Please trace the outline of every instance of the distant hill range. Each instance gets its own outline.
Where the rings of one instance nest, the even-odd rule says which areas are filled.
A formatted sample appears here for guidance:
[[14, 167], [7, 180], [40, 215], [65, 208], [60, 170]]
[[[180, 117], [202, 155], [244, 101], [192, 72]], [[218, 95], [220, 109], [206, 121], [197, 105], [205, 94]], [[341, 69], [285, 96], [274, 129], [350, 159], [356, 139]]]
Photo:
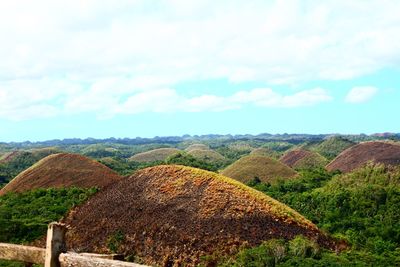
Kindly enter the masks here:
[[214, 134], [202, 135], [167, 136], [163, 137], [143, 138], [139, 137], [133, 138], [113, 138], [100, 139], [90, 138], [82, 139], [78, 138], [62, 139], [63, 140], [57, 139], [45, 141], [33, 142], [28, 141], [22, 142], [0, 142], [0, 146], [6, 147], [10, 146], [19, 148], [36, 147], [63, 146], [74, 145], [84, 145], [108, 143], [115, 143], [129, 145], [148, 144], [153, 143], [174, 144], [186, 141], [203, 141], [216, 139], [221, 141], [244, 140], [280, 141], [286, 141], [295, 144], [306, 141], [320, 141], [335, 136], [339, 136], [354, 141], [369, 141], [389, 138], [395, 140], [400, 140], [400, 133], [384, 133], [377, 133], [370, 135], [363, 134], [353, 135], [331, 134], [280, 134], [272, 134], [264, 133], [256, 135], [245, 134], [243, 135], [233, 135], [229, 134], [225, 135]]

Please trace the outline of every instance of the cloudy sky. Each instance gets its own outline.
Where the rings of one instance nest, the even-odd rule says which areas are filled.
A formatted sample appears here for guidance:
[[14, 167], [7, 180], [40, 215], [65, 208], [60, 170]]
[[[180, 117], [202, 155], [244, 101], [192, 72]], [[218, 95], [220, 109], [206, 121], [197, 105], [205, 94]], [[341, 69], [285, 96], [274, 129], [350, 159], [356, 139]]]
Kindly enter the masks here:
[[184, 1], [120, 0], [116, 1], [80, 0], [61, 1], [51, 0], [23, 1], [0, 1], [0, 141], [41, 140], [74, 137], [146, 137], [184, 134], [235, 133], [369, 133], [389, 131], [399, 132], [400, 98], [400, 2], [396, 0], [268, 1]]

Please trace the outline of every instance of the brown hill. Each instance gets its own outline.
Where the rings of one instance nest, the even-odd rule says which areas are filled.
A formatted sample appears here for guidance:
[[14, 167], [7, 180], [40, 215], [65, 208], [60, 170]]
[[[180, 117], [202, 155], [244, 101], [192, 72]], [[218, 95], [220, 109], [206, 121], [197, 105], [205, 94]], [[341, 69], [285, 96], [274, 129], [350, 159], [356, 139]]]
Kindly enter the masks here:
[[244, 183], [246, 183], [252, 180], [257, 176], [263, 183], [272, 183], [276, 182], [279, 178], [286, 179], [297, 177], [297, 173], [292, 169], [286, 165], [276, 160], [269, 157], [263, 156], [257, 156], [249, 155], [241, 158], [229, 166], [220, 173], [224, 175], [232, 178]]
[[339, 170], [346, 173], [363, 166], [369, 162], [380, 163], [387, 165], [400, 165], [400, 145], [394, 143], [373, 141], [374, 142], [366, 142], [358, 144], [347, 149], [340, 154], [330, 163], [325, 168], [330, 171]]
[[95, 161], [80, 155], [74, 154], [61, 153], [48, 156], [21, 173], [0, 190], [0, 196], [8, 192], [21, 192], [38, 188], [65, 187], [75, 186], [80, 187], [98, 187], [102, 188], [111, 183], [120, 180], [120, 176], [107, 167]]
[[136, 154], [129, 158], [130, 161], [143, 162], [165, 161], [168, 157], [180, 152], [180, 150], [175, 148], [158, 148], [160, 149], [156, 149]]
[[302, 149], [297, 149], [286, 152], [280, 159], [280, 163], [281, 162], [287, 165], [292, 168], [298, 169], [323, 167], [328, 163], [326, 159], [317, 153]]
[[257, 246], [264, 240], [275, 238], [291, 239], [297, 235], [302, 234], [314, 240], [324, 247], [333, 248], [336, 244], [325, 235], [319, 231], [317, 227], [294, 210], [262, 193], [229, 178], [214, 173], [188, 167], [172, 165], [164, 165], [140, 170], [130, 177], [108, 187], [93, 197], [87, 202], [71, 211], [63, 221], [70, 229], [67, 234], [67, 240], [71, 250], [92, 252], [109, 253], [107, 245], [118, 236], [117, 251], [126, 255], [134, 255], [143, 260], [145, 264], [169, 266], [196, 266], [201, 256], [214, 253], [231, 254], [243, 245]]

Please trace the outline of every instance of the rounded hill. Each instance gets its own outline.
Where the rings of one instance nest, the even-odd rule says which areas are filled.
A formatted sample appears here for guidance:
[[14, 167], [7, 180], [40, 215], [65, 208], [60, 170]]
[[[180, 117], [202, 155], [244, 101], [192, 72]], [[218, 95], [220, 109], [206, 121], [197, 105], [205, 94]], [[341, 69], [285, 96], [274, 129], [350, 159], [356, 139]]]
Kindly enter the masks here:
[[229, 166], [220, 173], [224, 175], [232, 178], [241, 182], [246, 183], [251, 181], [256, 177], [265, 183], [273, 183], [280, 179], [288, 179], [296, 177], [297, 175], [296, 171], [295, 171], [288, 166], [276, 160], [269, 157], [263, 156], [259, 156], [250, 155], [241, 158]]
[[400, 165], [400, 145], [393, 143], [385, 142], [374, 141], [370, 142], [366, 142], [358, 144], [347, 149], [340, 154], [330, 163], [325, 168], [330, 171], [339, 170], [345, 173], [349, 172], [353, 170], [361, 167], [365, 165], [369, 162], [377, 163], [381, 163], [387, 165]]
[[207, 149], [208, 150], [200, 149], [192, 149], [187, 153], [198, 159], [207, 162], [222, 162], [226, 160], [226, 158], [219, 153], [213, 150]]
[[269, 148], [263, 147], [259, 147], [261, 148], [257, 148], [251, 151], [250, 155], [257, 156], [266, 156], [271, 157], [275, 159], [279, 157], [280, 153]]
[[193, 150], [208, 150], [210, 149], [209, 146], [208, 146], [204, 144], [193, 144], [189, 146], [184, 150], [188, 152], [189, 152]]
[[60, 153], [48, 156], [21, 173], [9, 182], [5, 187], [0, 190], [0, 196], [8, 192], [21, 192], [39, 188], [51, 188], [70, 187], [72, 186], [90, 188], [88, 187], [98, 187], [102, 188], [111, 183], [120, 180], [120, 176], [107, 167], [93, 160], [77, 154]]
[[180, 152], [180, 150], [175, 148], [158, 148], [160, 149], [156, 149], [136, 154], [129, 158], [130, 161], [141, 162], [149, 162], [160, 161], [164, 161], [169, 157], [175, 154]]
[[356, 144], [356, 143], [345, 138], [340, 136], [332, 136], [316, 146], [313, 149], [321, 155], [330, 160], [334, 159], [339, 154], [346, 149]]
[[297, 169], [307, 169], [323, 167], [328, 163], [326, 159], [322, 156], [315, 152], [310, 151], [302, 149], [296, 149], [290, 151], [286, 153], [280, 158], [280, 162], [281, 162], [287, 165], [292, 168]]
[[162, 165], [141, 170], [96, 194], [87, 202], [71, 211], [63, 220], [70, 228], [67, 234], [67, 240], [71, 249], [90, 252], [109, 253], [108, 243], [117, 235], [119, 240], [115, 248], [117, 252], [127, 255], [135, 255], [149, 265], [176, 266], [180, 265], [191, 266], [198, 266], [200, 257], [214, 253], [231, 254], [244, 245], [254, 246], [272, 238], [291, 239], [300, 234], [314, 240], [326, 248], [335, 248], [335, 243], [328, 237], [319, 231], [317, 227], [294, 210], [262, 193], [231, 179], [215, 173], [189, 167], [173, 165]]

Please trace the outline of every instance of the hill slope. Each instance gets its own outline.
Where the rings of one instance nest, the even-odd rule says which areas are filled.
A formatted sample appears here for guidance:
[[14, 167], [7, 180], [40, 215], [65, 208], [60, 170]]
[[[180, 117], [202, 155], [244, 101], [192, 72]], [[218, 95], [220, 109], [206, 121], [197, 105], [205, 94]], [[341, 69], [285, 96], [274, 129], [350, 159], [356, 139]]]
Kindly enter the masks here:
[[331, 160], [333, 159], [343, 151], [348, 148], [356, 144], [356, 143], [342, 137], [338, 136], [334, 136], [334, 137], [329, 138], [321, 143], [312, 149], [328, 159]]
[[363, 166], [370, 161], [377, 163], [381, 163], [387, 165], [400, 165], [400, 145], [394, 143], [382, 142], [372, 141], [374, 142], [365, 142], [351, 147], [345, 150], [330, 163], [326, 166], [327, 170], [331, 171], [335, 170], [339, 170], [346, 173]]
[[294, 178], [297, 174], [294, 170], [278, 161], [266, 156], [246, 156], [241, 158], [229, 166], [221, 172], [224, 175], [235, 179], [244, 183], [246, 183], [252, 180], [257, 176], [263, 183], [271, 183], [275, 182], [280, 178]]
[[0, 196], [8, 192], [21, 192], [38, 188], [45, 188], [56, 187], [56, 188], [73, 186], [82, 187], [99, 187], [101, 188], [111, 183], [119, 180], [120, 176], [107, 167], [95, 161], [80, 155], [64, 153], [51, 155], [41, 160], [26, 170], [21, 173], [0, 190]]
[[207, 149], [209, 150], [199, 149], [192, 149], [187, 153], [198, 159], [207, 162], [222, 162], [226, 160], [226, 158], [219, 153], [213, 150]]
[[297, 150], [292, 150], [286, 153], [280, 158], [280, 162], [284, 163], [290, 167], [297, 169], [304, 169], [323, 167], [328, 163], [326, 159], [317, 153], [302, 149], [295, 149]]
[[165, 161], [168, 157], [180, 152], [180, 150], [175, 148], [158, 148], [160, 149], [156, 149], [140, 153], [137, 154], [129, 158], [130, 161], [143, 162]]
[[302, 234], [329, 248], [333, 248], [335, 243], [319, 231], [316, 226], [295, 211], [275, 200], [234, 180], [208, 171], [175, 165], [163, 165], [142, 170], [97, 194], [82, 206], [76, 208], [63, 220], [70, 228], [66, 238], [72, 250], [108, 253], [107, 245], [118, 234], [117, 252], [127, 255], [136, 255], [143, 259], [146, 264], [169, 266], [176, 264], [197, 265], [199, 257], [219, 251], [224, 254], [234, 253], [235, 249], [245, 244], [253, 246], [272, 238], [280, 238], [291, 239], [297, 235]]
[[209, 146], [208, 146], [204, 144], [193, 144], [189, 146], [185, 149], [185, 151], [190, 152], [192, 150], [208, 150], [210, 149]]

